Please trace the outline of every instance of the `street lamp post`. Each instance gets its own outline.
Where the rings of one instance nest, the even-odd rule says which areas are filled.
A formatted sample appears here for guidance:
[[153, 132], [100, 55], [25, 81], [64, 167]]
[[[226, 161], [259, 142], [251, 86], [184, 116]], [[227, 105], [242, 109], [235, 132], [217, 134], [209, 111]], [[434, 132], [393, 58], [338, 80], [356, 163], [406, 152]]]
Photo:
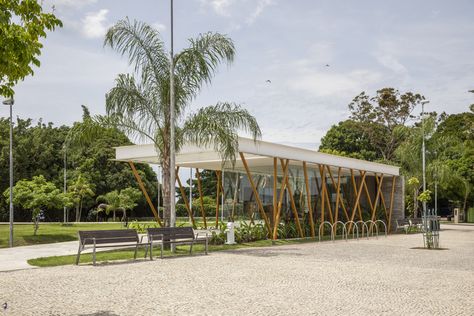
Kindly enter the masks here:
[[[174, 44], [173, 33], [174, 31], [173, 26], [174, 22], [173, 11], [173, 0], [170, 0], [170, 20], [171, 24], [170, 31], [171, 35], [170, 48], [170, 111], [169, 115], [170, 121], [170, 160], [169, 164], [170, 174], [169, 180], [170, 179], [169, 187], [170, 193], [170, 219], [169, 226], [174, 227], [176, 222], [175, 203], [175, 180], [176, 182], [175, 173], [175, 124], [175, 102], [174, 79]], [[171, 248], [174, 250], [174, 247]]]
[[12, 109], [14, 102], [13, 98], [6, 100], [2, 103], [9, 106], [10, 120], [10, 124], [9, 147], [9, 189], [10, 187], [9, 194], [9, 247], [13, 247], [13, 226], [14, 220], [13, 197], [13, 145], [12, 147], [13, 141], [13, 130], [12, 113]]
[[[424, 105], [430, 102], [426, 100], [421, 102], [422, 106], [422, 118], [421, 116], [422, 124], [422, 158], [423, 188], [423, 192], [427, 191], [426, 190], [426, 168], [425, 147], [425, 140], [424, 119]], [[423, 201], [423, 216], [425, 216], [426, 218], [427, 212], [426, 214], [427, 208], [426, 201]]]

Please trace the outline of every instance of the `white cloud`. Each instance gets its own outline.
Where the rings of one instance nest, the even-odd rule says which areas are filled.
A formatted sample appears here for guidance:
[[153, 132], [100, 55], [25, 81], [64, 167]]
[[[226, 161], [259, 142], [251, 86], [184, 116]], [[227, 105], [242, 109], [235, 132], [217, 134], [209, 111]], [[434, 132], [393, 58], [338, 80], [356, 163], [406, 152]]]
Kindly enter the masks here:
[[230, 6], [236, 1], [234, 0], [201, 0], [201, 4], [209, 7], [217, 14], [221, 16], [228, 16], [230, 15], [229, 10]]
[[163, 32], [167, 29], [166, 25], [163, 24], [158, 22], [156, 22], [151, 24], [153, 28], [157, 29], [159, 32]]
[[93, 4], [97, 3], [97, 0], [46, 0], [44, 4], [45, 4], [46, 7], [50, 6], [61, 7], [65, 7], [77, 9]]
[[379, 63], [385, 67], [391, 70], [395, 73], [398, 74], [402, 74], [407, 72], [407, 68], [397, 60], [394, 56], [387, 54], [376, 54], [376, 58]]
[[97, 12], [91, 12], [87, 14], [82, 20], [82, 32], [86, 37], [91, 38], [99, 38], [105, 35], [108, 28], [107, 21], [107, 15], [110, 10], [102, 9]]
[[259, 17], [266, 7], [267, 7], [273, 4], [273, 0], [258, 0], [258, 2], [256, 7], [254, 10], [250, 15], [247, 20], [247, 24], [251, 25], [252, 24], [253, 24], [258, 17]]
[[274, 0], [239, 0], [241, 1], [233, 0], [200, 0], [201, 6], [205, 8], [209, 8], [217, 15], [222, 17], [233, 18], [228, 22], [230, 22], [232, 30], [240, 29], [242, 21], [249, 25], [253, 24], [268, 6], [274, 4]]

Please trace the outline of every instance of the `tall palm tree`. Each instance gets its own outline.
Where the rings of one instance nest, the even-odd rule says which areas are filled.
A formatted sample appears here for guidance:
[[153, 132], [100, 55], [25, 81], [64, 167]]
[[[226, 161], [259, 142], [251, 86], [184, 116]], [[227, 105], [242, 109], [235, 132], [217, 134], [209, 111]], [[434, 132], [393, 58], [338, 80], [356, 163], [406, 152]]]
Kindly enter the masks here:
[[[155, 146], [156, 152], [163, 169], [163, 182], [169, 184], [170, 172], [170, 122], [169, 118], [170, 90], [170, 61], [163, 42], [158, 31], [146, 23], [124, 19], [109, 29], [105, 37], [104, 46], [110, 47], [123, 55], [127, 55], [130, 64], [134, 66], [134, 74], [119, 74], [112, 89], [106, 95], [106, 117], [102, 119], [102, 123], [113, 125], [132, 137], [152, 142]], [[210, 83], [219, 65], [223, 63], [229, 64], [234, 60], [235, 48], [232, 40], [224, 35], [210, 32], [189, 40], [189, 46], [174, 56], [173, 60], [175, 67], [175, 108], [176, 151], [179, 152], [181, 145], [185, 143], [201, 146], [210, 146], [219, 152], [223, 161], [235, 161], [238, 144], [238, 130], [250, 134], [254, 139], [261, 138], [261, 131], [255, 118], [246, 110], [234, 103], [222, 102], [202, 108], [196, 112], [185, 115], [186, 106], [197, 96], [203, 86]], [[171, 197], [174, 193], [169, 186], [164, 186], [165, 225], [169, 226]]]

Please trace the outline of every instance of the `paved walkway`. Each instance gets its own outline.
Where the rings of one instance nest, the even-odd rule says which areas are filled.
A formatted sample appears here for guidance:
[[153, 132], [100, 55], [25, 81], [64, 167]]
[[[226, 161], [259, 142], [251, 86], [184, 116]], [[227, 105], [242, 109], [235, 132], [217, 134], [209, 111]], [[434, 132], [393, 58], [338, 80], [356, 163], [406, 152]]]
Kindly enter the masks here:
[[474, 226], [444, 225], [440, 243], [446, 250], [432, 250], [418, 249], [423, 244], [421, 235], [396, 235], [367, 240], [312, 243], [260, 248], [250, 248], [199, 255], [170, 258], [162, 260], [132, 262], [112, 264], [53, 267], [0, 273], [0, 303], [7, 302], [10, 306], [4, 315], [228, 315], [444, 315], [474, 315]]
[[65, 242], [50, 244], [46, 244], [8, 248], [0, 248], [0, 271], [5, 271], [36, 268], [27, 263], [27, 260], [35, 258], [73, 254], [77, 253], [78, 247], [78, 241], [72, 241], [70, 242]]

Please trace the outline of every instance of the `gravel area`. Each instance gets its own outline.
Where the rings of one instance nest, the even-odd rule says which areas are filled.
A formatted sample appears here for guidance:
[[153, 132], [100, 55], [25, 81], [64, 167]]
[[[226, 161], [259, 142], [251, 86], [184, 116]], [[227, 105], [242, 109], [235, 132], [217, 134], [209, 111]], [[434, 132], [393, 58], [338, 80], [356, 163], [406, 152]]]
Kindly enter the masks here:
[[474, 226], [442, 225], [441, 246], [448, 249], [434, 251], [413, 248], [422, 246], [422, 235], [396, 235], [367, 240], [326, 242], [264, 248], [246, 249], [162, 260], [133, 262], [92, 266], [71, 266], [4, 272], [0, 273], [0, 303], [7, 302], [8, 308], [3, 315], [250, 315], [372, 315], [474, 315]]

